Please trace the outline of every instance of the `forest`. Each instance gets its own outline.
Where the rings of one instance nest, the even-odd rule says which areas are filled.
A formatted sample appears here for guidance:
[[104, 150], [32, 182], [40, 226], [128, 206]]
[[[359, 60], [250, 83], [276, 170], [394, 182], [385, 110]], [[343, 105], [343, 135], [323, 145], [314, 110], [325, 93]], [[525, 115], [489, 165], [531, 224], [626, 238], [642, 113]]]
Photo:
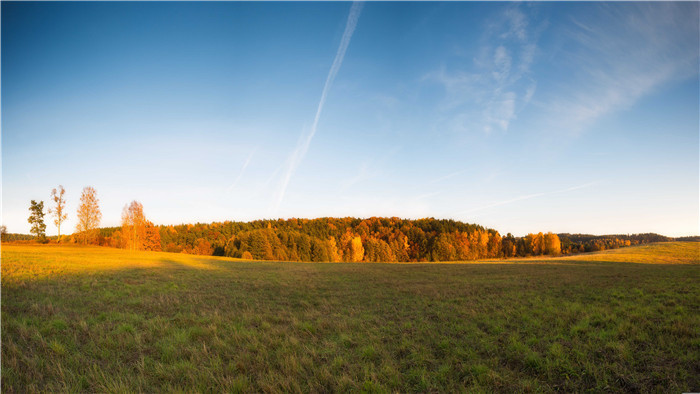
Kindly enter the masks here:
[[134, 250], [146, 250], [264, 260], [327, 262], [416, 262], [469, 260], [569, 254], [596, 251], [646, 243], [668, 241], [673, 239], [656, 234], [614, 235], [599, 236], [583, 234], [532, 233], [522, 237], [516, 237], [509, 233], [503, 236], [496, 230], [449, 219], [428, 218], [413, 220], [394, 217], [336, 218], [258, 220], [249, 222], [232, 221], [174, 225], [156, 225], [145, 218], [143, 205], [135, 200], [123, 207], [121, 227], [100, 227], [101, 213], [96, 191], [93, 187], [84, 187], [76, 214], [78, 221], [75, 232], [68, 236], [60, 236], [60, 226], [66, 219], [64, 189], [61, 185], [50, 194], [54, 205], [48, 211], [59, 231], [58, 237], [45, 237], [44, 202], [31, 200], [29, 221], [33, 236], [7, 233], [3, 225], [2, 241], [34, 241], [90, 244]]
[[[223, 256], [262, 260], [330, 262], [415, 262], [469, 260], [569, 254], [597, 251], [647, 243], [669, 241], [673, 239], [657, 234], [614, 235], [596, 236], [592, 235], [540, 233], [519, 237], [509, 234], [502, 236], [495, 230], [454, 220], [429, 218], [416, 220], [372, 217], [367, 219], [343, 218], [257, 220], [250, 222], [223, 222], [157, 226], [146, 220], [140, 225], [129, 224], [118, 227], [101, 228], [91, 242], [98, 245], [138, 250], [150, 250], [203, 255]], [[76, 237], [70, 237], [68, 241], [80, 242]]]

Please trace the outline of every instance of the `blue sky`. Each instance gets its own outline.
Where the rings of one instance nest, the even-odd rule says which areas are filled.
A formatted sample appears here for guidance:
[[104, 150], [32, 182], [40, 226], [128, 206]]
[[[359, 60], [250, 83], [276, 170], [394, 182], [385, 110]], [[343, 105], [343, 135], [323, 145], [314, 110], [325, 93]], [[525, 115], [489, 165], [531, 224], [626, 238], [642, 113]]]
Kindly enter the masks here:
[[[148, 218], [158, 224], [323, 216], [382, 216], [451, 218], [521, 235], [539, 231], [594, 233], [598, 234], [653, 232], [674, 236], [699, 234], [699, 3], [317, 3], [139, 3], [2, 3], [2, 221], [10, 232], [28, 232], [29, 200], [49, 200], [51, 189], [61, 183], [67, 190], [69, 219], [62, 232], [73, 231], [80, 192], [85, 185], [96, 187], [103, 214], [102, 226], [119, 226], [122, 207], [134, 199], [142, 202]], [[48, 221], [48, 235], [57, 229]]]

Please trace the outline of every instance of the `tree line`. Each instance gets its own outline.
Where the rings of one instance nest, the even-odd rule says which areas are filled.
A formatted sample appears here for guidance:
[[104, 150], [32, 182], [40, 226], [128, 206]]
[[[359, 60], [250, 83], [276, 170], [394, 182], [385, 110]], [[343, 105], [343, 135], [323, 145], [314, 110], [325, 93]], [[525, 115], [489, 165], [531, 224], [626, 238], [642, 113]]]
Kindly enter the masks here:
[[[343, 262], [410, 262], [468, 260], [569, 254], [594, 251], [652, 242], [667, 241], [672, 239], [655, 234], [619, 235], [599, 236], [575, 234], [534, 233], [518, 238], [509, 233], [503, 237], [495, 230], [454, 220], [429, 218], [414, 220], [393, 217], [296, 219], [260, 220], [248, 222], [221, 222], [158, 226], [147, 220], [141, 203], [135, 200], [123, 207], [121, 227], [100, 228], [101, 213], [95, 188], [84, 187], [76, 214], [78, 219], [75, 234], [61, 238], [60, 226], [66, 219], [64, 189], [60, 186], [52, 191], [53, 207], [48, 211], [59, 231], [58, 241], [100, 245], [135, 250], [146, 250], [221, 256], [263, 260]], [[29, 221], [32, 226], [31, 233], [41, 242], [46, 242], [43, 203], [31, 200]]]

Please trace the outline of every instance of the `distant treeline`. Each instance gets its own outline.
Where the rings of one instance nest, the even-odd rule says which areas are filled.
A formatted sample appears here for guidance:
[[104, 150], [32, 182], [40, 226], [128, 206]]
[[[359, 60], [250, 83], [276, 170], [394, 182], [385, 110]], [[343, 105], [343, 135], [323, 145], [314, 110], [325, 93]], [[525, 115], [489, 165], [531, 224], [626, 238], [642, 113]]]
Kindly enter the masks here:
[[[260, 220], [249, 222], [222, 222], [156, 226], [146, 220], [139, 226], [132, 223], [121, 227], [100, 228], [92, 243], [107, 246], [144, 250], [156, 250], [195, 254], [236, 257], [250, 259], [295, 261], [394, 262], [470, 260], [489, 258], [501, 258], [569, 254], [602, 250], [654, 242], [671, 241], [675, 239], [652, 233], [629, 235], [604, 235], [536, 233], [522, 237], [502, 236], [495, 230], [457, 221], [431, 218], [415, 220], [373, 217], [368, 219], [340, 218]], [[63, 240], [79, 242], [79, 238], [68, 236]]]
[[407, 262], [468, 260], [566, 254], [601, 250], [652, 242], [667, 241], [672, 239], [656, 234], [618, 235], [597, 236], [580, 234], [566, 234], [540, 233], [519, 237], [508, 234], [502, 237], [496, 230], [452, 220], [428, 218], [415, 220], [373, 217], [368, 219], [338, 218], [260, 220], [249, 222], [222, 222], [159, 226], [146, 219], [143, 205], [135, 200], [123, 207], [121, 227], [100, 228], [101, 212], [96, 190], [90, 186], [84, 187], [76, 214], [77, 222], [75, 234], [60, 236], [61, 225], [67, 218], [64, 186], [59, 185], [51, 191], [52, 206], [48, 210], [58, 230], [58, 237], [45, 237], [44, 201], [31, 200], [29, 221], [32, 235], [8, 234], [5, 226], [0, 226], [3, 241], [26, 242], [67, 242], [108, 246], [134, 250], [147, 250], [234, 257], [250, 259], [292, 261], [369, 262]]
[[566, 254], [584, 252], [590, 252], [611, 249], [627, 246], [657, 242], [665, 242], [677, 240], [680, 241], [692, 241], [692, 238], [700, 238], [700, 237], [685, 237], [676, 239], [653, 233], [648, 233], [628, 235], [620, 234], [599, 236], [587, 234], [573, 234], [563, 233], [557, 235], [561, 238], [562, 252]]
[[[509, 234], [503, 237], [495, 230], [457, 221], [431, 218], [415, 220], [373, 217], [368, 219], [340, 218], [260, 220], [249, 222], [223, 222], [157, 226], [146, 220], [136, 220], [119, 227], [100, 228], [90, 243], [105, 246], [142, 250], [148, 250], [266, 260], [356, 262], [404, 262], [468, 260], [582, 253], [655, 242], [674, 241], [697, 241], [700, 237], [684, 237], [675, 239], [652, 233], [628, 235], [606, 235], [537, 233], [517, 238]], [[31, 241], [34, 236], [22, 234], [3, 234], [3, 241]], [[62, 236], [62, 242], [81, 242], [81, 236]], [[57, 237], [48, 237], [55, 241]]]
[[35, 236], [30, 234], [8, 233], [2, 233], [2, 241], [5, 242], [27, 241], [33, 241], [37, 238]]
[[686, 236], [684, 237], [679, 237], [674, 239], [675, 241], [690, 242], [700, 242], [700, 236]]

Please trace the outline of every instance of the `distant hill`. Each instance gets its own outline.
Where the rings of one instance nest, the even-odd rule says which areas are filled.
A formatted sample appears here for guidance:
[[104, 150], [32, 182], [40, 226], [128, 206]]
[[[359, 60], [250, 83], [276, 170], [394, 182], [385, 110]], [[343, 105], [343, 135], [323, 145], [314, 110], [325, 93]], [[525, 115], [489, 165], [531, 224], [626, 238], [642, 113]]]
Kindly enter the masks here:
[[[223, 222], [152, 226], [151, 230], [141, 229], [135, 247], [133, 235], [125, 235], [121, 227], [101, 227], [95, 234], [94, 243], [105, 246], [145, 250], [159, 250], [204, 255], [211, 255], [268, 260], [312, 261], [437, 261], [470, 260], [489, 258], [571, 254], [597, 251], [650, 243], [672, 241], [676, 239], [653, 233], [600, 235], [560, 233], [539, 233], [518, 237], [481, 226], [453, 220], [428, 218], [415, 220], [397, 218], [376, 217], [366, 218], [328, 218], [259, 220], [248, 222]], [[5, 241], [32, 241], [34, 236], [23, 234], [6, 234]], [[678, 238], [677, 240], [700, 240], [697, 236]], [[63, 241], [76, 242], [78, 237], [68, 236]], [[48, 237], [54, 241], [57, 237]]]

